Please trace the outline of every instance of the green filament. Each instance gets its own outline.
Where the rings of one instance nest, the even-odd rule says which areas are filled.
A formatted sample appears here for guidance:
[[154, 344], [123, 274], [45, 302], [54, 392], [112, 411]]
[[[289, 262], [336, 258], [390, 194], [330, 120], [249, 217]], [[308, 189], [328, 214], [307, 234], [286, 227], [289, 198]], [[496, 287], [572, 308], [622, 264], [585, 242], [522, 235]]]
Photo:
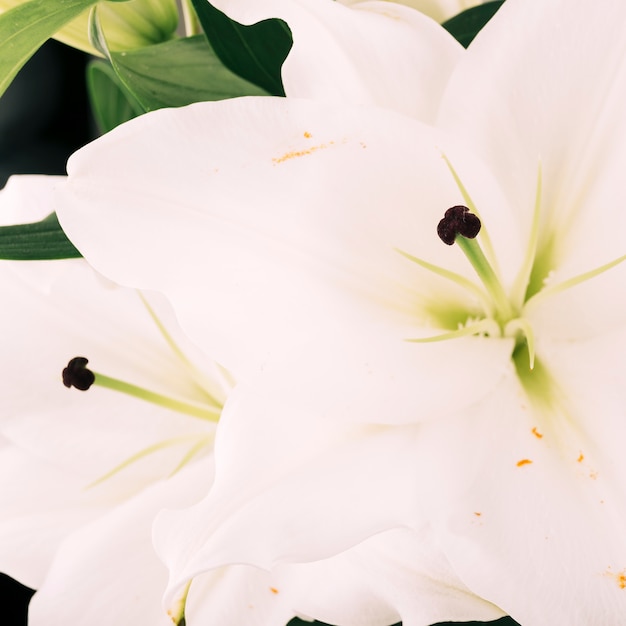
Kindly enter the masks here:
[[95, 380], [93, 384], [131, 396], [135, 397], [153, 404], [179, 412], [194, 417], [214, 422], [218, 422], [221, 411], [221, 407], [205, 406], [197, 405], [169, 397], [120, 380], [103, 375], [93, 371], [95, 376]]

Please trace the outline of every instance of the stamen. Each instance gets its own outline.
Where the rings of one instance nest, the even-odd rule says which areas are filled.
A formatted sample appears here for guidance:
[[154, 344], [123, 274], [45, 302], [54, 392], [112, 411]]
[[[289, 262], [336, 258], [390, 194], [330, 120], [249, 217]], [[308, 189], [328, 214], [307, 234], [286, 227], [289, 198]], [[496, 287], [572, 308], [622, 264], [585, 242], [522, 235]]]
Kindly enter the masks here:
[[531, 279], [534, 264], [536, 260], [536, 256], [539, 237], [539, 229], [541, 213], [542, 179], [541, 161], [539, 164], [535, 200], [534, 210], [526, 253], [520, 270], [515, 280], [512, 290], [512, 300], [519, 308], [523, 305]]
[[[442, 157], [452, 176], [464, 200], [466, 206], [469, 207], [470, 211], [480, 219], [481, 219], [481, 215], [477, 207], [452, 164], [445, 154], [442, 152]], [[486, 255], [490, 261], [492, 266], [497, 273], [499, 272], [496, 255], [486, 228], [483, 228], [481, 236], [482, 242], [485, 249]]]
[[528, 310], [530, 306], [534, 306], [547, 297], [566, 290], [584, 282], [609, 270], [626, 261], [626, 254], [612, 261], [594, 269], [566, 280], [556, 285], [546, 287], [534, 295], [526, 302], [525, 310]]
[[439, 223], [437, 230], [438, 234], [444, 243], [451, 245], [456, 242], [463, 251], [490, 294], [495, 305], [497, 321], [502, 324], [515, 317], [511, 304], [498, 278], [475, 238], [480, 230], [480, 220], [465, 207], [458, 205], [447, 210], [444, 217]]
[[467, 336], [485, 334], [485, 335], [498, 337], [501, 335], [499, 325], [492, 319], [487, 318], [477, 322], [469, 324], [457, 330], [433, 336], [421, 338], [413, 338], [407, 339], [404, 341], [415, 343], [430, 343]]
[[68, 388], [74, 387], [80, 390], [85, 391], [89, 389], [94, 382], [95, 376], [93, 372], [86, 367], [88, 359], [84, 357], [75, 357], [69, 361], [68, 366], [62, 370], [62, 376], [63, 384]]
[[150, 455], [169, 447], [180, 445], [191, 441], [195, 441], [194, 445], [185, 454], [182, 459], [169, 476], [172, 476], [182, 469], [202, 448], [211, 444], [213, 439], [212, 435], [203, 436], [197, 441], [198, 435], [187, 435], [179, 437], [168, 439], [149, 446], [134, 454], [118, 465], [86, 486], [85, 489], [90, 489], [106, 481], [131, 465], [141, 460]]
[[[137, 292], [143, 304], [155, 325], [173, 353], [177, 356], [189, 373], [197, 389], [206, 397], [209, 404], [219, 407], [224, 403], [217, 398], [221, 395], [224, 398], [225, 392], [213, 394], [210, 390], [215, 387], [215, 383], [207, 376], [195, 366], [178, 345], [161, 320], [147, 299], [141, 291]], [[223, 389], [229, 390], [234, 385], [224, 382]]]
[[400, 249], [395, 248], [396, 251], [406, 258], [427, 270], [432, 272], [437, 275], [452, 281], [469, 291], [481, 301], [487, 315], [493, 315], [493, 308], [490, 300], [487, 294], [477, 285], [468, 279], [461, 275], [436, 265], [414, 256]]
[[480, 231], [481, 227], [480, 219], [475, 215], [469, 212], [467, 207], [461, 205], [457, 205], [448, 209], [445, 213], [444, 217], [439, 223], [437, 227], [437, 232], [442, 241], [448, 245], [453, 245], [458, 235], [460, 235], [469, 239], [474, 239]]
[[63, 371], [63, 382], [66, 387], [74, 386], [82, 390], [88, 390], [92, 384], [123, 393], [174, 411], [210, 421], [218, 422], [222, 407], [215, 407], [207, 405], [202, 406], [175, 399], [140, 387], [135, 385], [94, 372], [85, 368], [89, 360], [84, 357], [76, 357], [71, 359], [68, 365]]

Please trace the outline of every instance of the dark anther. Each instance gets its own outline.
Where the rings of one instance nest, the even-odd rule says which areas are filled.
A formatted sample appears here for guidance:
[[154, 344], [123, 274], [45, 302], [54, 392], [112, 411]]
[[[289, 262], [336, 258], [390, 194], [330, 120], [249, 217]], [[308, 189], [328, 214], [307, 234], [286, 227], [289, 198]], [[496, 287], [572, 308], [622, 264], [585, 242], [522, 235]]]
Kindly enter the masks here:
[[68, 366], [63, 369], [62, 375], [63, 383], [67, 388], [71, 388], [73, 386], [82, 391], [88, 390], [95, 380], [95, 376], [93, 372], [86, 367], [88, 359], [84, 357], [75, 357], [69, 361]]
[[448, 245], [454, 244], [457, 235], [461, 235], [469, 239], [475, 238], [479, 233], [481, 226], [480, 219], [475, 215], [469, 212], [468, 208], [462, 205], [458, 205], [450, 208], [445, 212], [444, 217], [439, 223], [437, 227], [437, 232], [442, 241]]

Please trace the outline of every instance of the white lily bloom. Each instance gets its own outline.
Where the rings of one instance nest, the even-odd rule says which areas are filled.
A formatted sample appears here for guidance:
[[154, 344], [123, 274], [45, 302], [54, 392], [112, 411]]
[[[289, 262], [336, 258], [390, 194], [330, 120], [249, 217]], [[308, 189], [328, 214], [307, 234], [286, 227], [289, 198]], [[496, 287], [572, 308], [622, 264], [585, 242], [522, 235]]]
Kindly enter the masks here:
[[[167, 392], [201, 407], [207, 400], [207, 388], [225, 398], [224, 376], [178, 332], [172, 345], [156, 322], [164, 322], [171, 339], [178, 326], [162, 302], [117, 286], [95, 273], [83, 260], [52, 262], [1, 262], [0, 269], [7, 306], [0, 313], [3, 328], [11, 330], [4, 343], [6, 360], [0, 387], [3, 399], [0, 458], [3, 497], [0, 509], [0, 569], [38, 590], [30, 604], [29, 625], [116, 624], [134, 626], [147, 620], [152, 624], [172, 624], [161, 603], [168, 573], [151, 546], [152, 522], [160, 509], [186, 507], [207, 494], [213, 479], [213, 421], [200, 420], [95, 386], [85, 394], [63, 388], [60, 371], [70, 355], [86, 353], [97, 368], [158, 392]], [[254, 624], [284, 626], [298, 606], [304, 615], [340, 616], [343, 623], [360, 623], [366, 618], [384, 624], [399, 620], [400, 608], [421, 614], [429, 624], [451, 615], [461, 620], [478, 612], [487, 620], [502, 613], [487, 602], [477, 605], [444, 558], [419, 536], [408, 539], [398, 532], [375, 539], [328, 562], [277, 568], [272, 574], [246, 566], [224, 567], [193, 580], [185, 607], [186, 623]], [[4, 224], [38, 220], [50, 212], [52, 187], [64, 184], [63, 177], [23, 176], [12, 178], [0, 196], [0, 215]], [[410, 579], [403, 576], [409, 559], [437, 564], [442, 580], [429, 581], [429, 573], [412, 567]], [[409, 582], [427, 581], [427, 597], [415, 596]], [[182, 346], [200, 367], [196, 370], [171, 347]], [[377, 562], [385, 565], [383, 570], [370, 571]]]
[[[212, 446], [216, 422], [230, 386], [228, 378], [215, 364], [197, 352], [180, 331], [169, 308], [153, 295], [119, 287], [95, 273], [83, 259], [49, 262], [1, 262], [0, 271], [4, 305], [0, 311], [3, 335], [2, 407], [0, 460], [2, 491], [0, 506], [0, 569], [37, 590], [29, 609], [29, 624], [51, 626], [71, 624], [171, 625], [161, 601], [168, 573], [152, 546], [152, 521], [161, 508], [190, 506], [207, 493], [213, 479]], [[270, 591], [281, 580], [248, 566], [210, 573], [191, 587], [187, 612], [187, 624], [210, 622], [238, 625], [250, 616], [262, 623], [283, 624], [294, 615], [286, 600]], [[63, 177], [25, 176], [12, 178], [0, 195], [0, 216], [3, 224], [39, 220], [52, 210], [52, 188], [65, 182]], [[155, 403], [95, 385], [86, 393], [64, 388], [60, 371], [75, 354], [86, 354], [94, 368], [134, 385], [168, 394], [177, 401], [177, 412], [164, 407], [164, 397]], [[231, 603], [232, 596], [240, 598], [239, 606]]]
[[[243, 99], [156, 112], [128, 123], [78, 152], [69, 163], [69, 184], [58, 197], [60, 220], [73, 241], [97, 269], [118, 283], [164, 292], [189, 336], [237, 374], [241, 384], [220, 425], [216, 449], [217, 478], [208, 497], [187, 511], [161, 515], [155, 536], [161, 554], [170, 567], [169, 603], [174, 604], [189, 579], [227, 563], [248, 563], [263, 567], [328, 559], [377, 534], [405, 527], [412, 541], [420, 533], [474, 595], [492, 603], [524, 625], [620, 623], [626, 613], [626, 476], [622, 459], [626, 435], [624, 214], [619, 204], [626, 154], [624, 45], [626, 5], [615, 0], [601, 13], [590, 0], [509, 0], [450, 71], [432, 127], [394, 110], [292, 99]], [[436, 236], [437, 225], [447, 207], [475, 205], [483, 224], [477, 242], [486, 253], [484, 263], [468, 238], [449, 248]], [[406, 625], [427, 624], [424, 616], [407, 607], [397, 610]], [[443, 580], [438, 568], [416, 558], [432, 581]], [[437, 63], [437, 36], [430, 31], [433, 63]], [[479, 266], [478, 276], [461, 245]], [[450, 44], [440, 31], [442, 50]]]

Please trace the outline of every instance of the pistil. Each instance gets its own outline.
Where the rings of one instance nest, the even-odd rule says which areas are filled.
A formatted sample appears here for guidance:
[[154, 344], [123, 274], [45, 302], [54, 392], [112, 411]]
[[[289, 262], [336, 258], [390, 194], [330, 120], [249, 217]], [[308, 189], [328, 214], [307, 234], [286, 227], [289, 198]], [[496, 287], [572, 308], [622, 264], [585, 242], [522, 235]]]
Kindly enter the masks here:
[[168, 409], [202, 419], [217, 422], [221, 412], [221, 407], [203, 406], [175, 399], [118, 379], [113, 378], [93, 371], [87, 368], [88, 359], [84, 357], [76, 357], [70, 360], [62, 375], [64, 385], [69, 388], [74, 387], [80, 390], [85, 391], [95, 385], [126, 394]]

